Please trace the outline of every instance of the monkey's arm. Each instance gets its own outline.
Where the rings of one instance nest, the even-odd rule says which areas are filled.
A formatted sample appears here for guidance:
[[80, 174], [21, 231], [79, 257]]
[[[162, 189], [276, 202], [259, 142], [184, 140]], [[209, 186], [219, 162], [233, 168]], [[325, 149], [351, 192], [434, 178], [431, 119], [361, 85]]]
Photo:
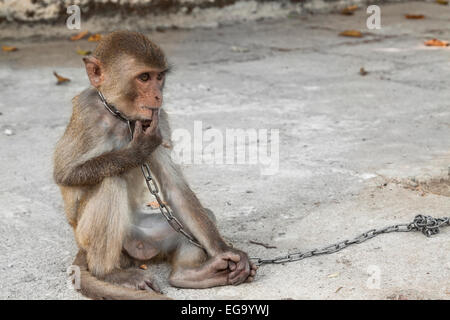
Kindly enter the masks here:
[[[55, 161], [54, 178], [57, 184], [64, 186], [79, 186], [94, 185], [99, 183], [105, 178], [119, 175], [146, 162], [148, 155], [154, 151], [162, 141], [162, 138], [158, 128], [158, 120], [155, 118], [150, 127], [143, 131], [141, 122], [137, 120], [132, 141], [125, 147], [121, 149], [108, 151], [106, 150], [97, 156], [93, 156], [82, 161], [79, 160], [84, 155], [89, 154], [93, 150], [86, 150], [86, 145], [91, 145], [95, 148], [101, 148], [102, 144], [101, 133], [90, 135], [88, 140], [82, 135], [74, 133], [72, 121], [69, 125], [69, 129], [58, 144], [55, 153]], [[97, 143], [88, 143], [89, 140]]]
[[75, 186], [94, 185], [99, 183], [106, 177], [116, 176], [121, 174], [132, 168], [138, 167], [140, 165], [145, 161], [145, 157], [141, 155], [131, 148], [127, 147], [123, 149], [110, 151], [90, 159], [80, 164], [72, 166], [67, 166], [63, 169], [56, 167], [55, 168], [54, 176], [56, 183], [65, 186]]
[[168, 203], [174, 214], [191, 234], [202, 244], [210, 256], [215, 256], [229, 249], [229, 247], [222, 238], [214, 223], [210, 219], [205, 209], [187, 183], [179, 167], [173, 161], [170, 156], [170, 150], [160, 147], [151, 154], [149, 164], [152, 172], [159, 184], [165, 199]]

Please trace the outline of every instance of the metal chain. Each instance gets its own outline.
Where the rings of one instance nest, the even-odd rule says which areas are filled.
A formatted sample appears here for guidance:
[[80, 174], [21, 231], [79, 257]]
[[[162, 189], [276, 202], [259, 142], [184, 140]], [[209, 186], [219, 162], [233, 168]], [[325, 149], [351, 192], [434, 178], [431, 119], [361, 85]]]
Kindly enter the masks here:
[[434, 218], [430, 216], [417, 215], [411, 223], [403, 224], [397, 224], [380, 229], [372, 229], [358, 236], [351, 240], [346, 240], [318, 249], [302, 252], [298, 252], [285, 255], [270, 259], [266, 259], [254, 257], [249, 259], [254, 260], [256, 265], [271, 264], [278, 264], [302, 260], [306, 258], [326, 254], [331, 254], [342, 250], [353, 244], [359, 244], [382, 234], [394, 232], [405, 232], [420, 231], [428, 237], [439, 233], [441, 227], [450, 225], [450, 217], [438, 218]]
[[173, 215], [171, 210], [161, 199], [159, 195], [159, 190], [156, 184], [151, 175], [150, 169], [148, 164], [144, 163], [141, 167], [146, 183], [150, 192], [155, 198], [159, 205], [159, 208], [162, 214], [173, 229], [181, 234], [186, 237], [189, 242], [198, 247], [204, 249], [204, 247], [199, 243], [198, 243], [196, 239], [184, 230], [182, 223]]
[[[344, 240], [320, 249], [316, 249], [304, 252], [298, 252], [285, 255], [270, 259], [266, 259], [254, 257], [249, 259], [254, 260], [256, 265], [271, 264], [278, 264], [302, 260], [311, 257], [326, 254], [331, 254], [342, 250], [353, 244], [359, 244], [382, 234], [394, 232], [403, 232], [420, 231], [428, 237], [439, 233], [441, 226], [450, 225], [450, 217], [440, 218], [434, 218], [430, 216], [417, 215], [411, 223], [407, 224], [397, 224], [380, 229], [372, 229], [358, 236], [352, 240]], [[173, 215], [172, 211], [161, 199], [157, 185], [153, 179], [148, 164], [144, 163], [141, 167], [148, 189], [158, 202], [160, 210], [162, 214], [173, 229], [186, 237], [189, 242], [198, 247], [204, 249], [204, 248], [194, 237], [184, 230], [182, 223]], [[132, 124], [130, 120], [125, 117], [113, 106], [108, 103], [99, 90], [98, 93], [101, 100], [106, 109], [119, 119], [127, 123], [132, 140], [133, 136]]]

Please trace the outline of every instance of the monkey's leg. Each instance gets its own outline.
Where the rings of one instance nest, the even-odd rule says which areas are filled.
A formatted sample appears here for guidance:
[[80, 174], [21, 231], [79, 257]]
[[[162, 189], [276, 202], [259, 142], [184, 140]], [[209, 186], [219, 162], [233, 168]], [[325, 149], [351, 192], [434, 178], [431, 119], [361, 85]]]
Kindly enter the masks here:
[[[214, 257], [208, 257], [205, 251], [190, 243], [183, 237], [179, 236], [178, 241], [178, 246], [173, 256], [172, 265], [172, 271], [169, 280], [171, 284], [176, 287], [187, 288], [206, 288], [233, 284], [242, 282], [237, 277], [233, 277], [236, 264], [230, 265], [230, 253], [226, 253], [220, 254]], [[250, 263], [250, 272], [246, 282], [251, 282], [256, 274], [257, 266]], [[205, 208], [209, 218], [216, 224], [216, 218], [212, 211]]]
[[128, 288], [139, 290], [153, 291], [158, 293], [162, 293], [159, 286], [154, 279], [149, 273], [148, 271], [135, 268], [131, 267], [132, 268], [125, 269], [115, 270], [104, 277], [103, 280], [113, 284], [119, 285]]
[[[169, 281], [172, 286], [183, 288], [208, 288], [212, 287], [237, 284], [243, 282], [236, 277], [233, 278], [233, 269], [230, 265], [230, 253], [225, 253], [209, 258], [203, 250], [190, 243], [185, 239], [179, 239], [180, 243], [173, 257], [172, 264], [172, 270]], [[256, 273], [257, 267], [251, 263], [248, 278], [244, 281], [248, 282], [252, 282]]]
[[[149, 214], [138, 212], [134, 214], [129, 233], [124, 243], [124, 249], [131, 257], [141, 261], [149, 260], [160, 253], [168, 254], [174, 251], [181, 240], [180, 234], [175, 231], [168, 223], [166, 219], [160, 214]], [[205, 208], [209, 218], [215, 223], [216, 219], [213, 213], [210, 209]]]
[[126, 190], [127, 187], [125, 179], [118, 177], [110, 177], [103, 180], [92, 192], [85, 206], [77, 225], [75, 232], [76, 239], [79, 247], [86, 251], [87, 262], [90, 272], [95, 276], [101, 278], [116, 269], [120, 269], [122, 265], [122, 252], [123, 242], [127, 232], [127, 227], [130, 223], [130, 217], [128, 197]]
[[[170, 226], [162, 215], [158, 214], [144, 214], [138, 213], [135, 217], [132, 230], [129, 237], [125, 240], [124, 247], [125, 251], [132, 257], [139, 260], [148, 260], [160, 253], [168, 254], [173, 252], [172, 265], [172, 271], [169, 280], [172, 286], [187, 288], [206, 288], [231, 284], [240, 283], [239, 279], [232, 277], [234, 270], [230, 269], [228, 252], [209, 259], [206, 253], [201, 249], [193, 245], [185, 238], [174, 230]], [[251, 270], [247, 282], [252, 281], [256, 273], [256, 267], [251, 264]], [[205, 209], [210, 219], [215, 222], [215, 218], [211, 210]]]
[[93, 193], [85, 207], [80, 220], [75, 231], [77, 242], [82, 249], [86, 252], [86, 262], [90, 273], [97, 278], [107, 282], [134, 289], [153, 290], [158, 291], [153, 279], [146, 271], [131, 267], [132, 263], [131, 259], [123, 252], [123, 245], [129, 233], [129, 227], [132, 223], [133, 214], [130, 210], [128, 195], [125, 191], [127, 188], [126, 180], [120, 177], [105, 178]]
[[[138, 260], [148, 260], [160, 253], [174, 253], [172, 261], [173, 268], [170, 278], [171, 284], [178, 287], [197, 288], [203, 288], [223, 285], [227, 284], [228, 263], [224, 260], [209, 261], [205, 267], [204, 264], [207, 258], [206, 253], [201, 249], [189, 243], [182, 235], [178, 233], [171, 227], [163, 216], [159, 214], [149, 214], [137, 213], [134, 218], [132, 223], [132, 227], [124, 244], [125, 251], [132, 257]], [[215, 217], [210, 210], [206, 210], [211, 220], [215, 221]]]

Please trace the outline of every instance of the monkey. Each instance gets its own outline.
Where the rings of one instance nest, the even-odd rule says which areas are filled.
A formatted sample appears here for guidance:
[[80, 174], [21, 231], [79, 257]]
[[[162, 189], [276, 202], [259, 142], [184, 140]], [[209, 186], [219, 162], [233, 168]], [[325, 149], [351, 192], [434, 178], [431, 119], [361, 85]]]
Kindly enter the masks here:
[[[81, 293], [91, 299], [166, 299], [152, 277], [145, 271], [138, 268], [142, 263], [163, 260], [171, 264], [169, 283], [173, 286], [181, 288], [205, 288], [227, 285], [237, 285], [254, 280], [257, 268], [250, 260], [246, 253], [229, 245], [219, 233], [213, 212], [202, 205], [183, 175], [181, 169], [170, 157], [171, 134], [168, 116], [163, 107], [163, 91], [170, 66], [162, 49], [140, 32], [128, 31], [115, 31], [103, 37], [91, 55], [83, 58], [90, 86], [72, 99], [72, 114], [64, 133], [57, 143], [55, 148], [53, 177], [61, 192], [66, 217], [73, 230], [79, 250], [74, 262], [81, 270]], [[148, 191], [140, 166], [147, 163], [164, 199], [186, 231], [198, 241], [202, 248], [196, 246], [169, 225], [162, 215], [144, 213], [141, 209]]]

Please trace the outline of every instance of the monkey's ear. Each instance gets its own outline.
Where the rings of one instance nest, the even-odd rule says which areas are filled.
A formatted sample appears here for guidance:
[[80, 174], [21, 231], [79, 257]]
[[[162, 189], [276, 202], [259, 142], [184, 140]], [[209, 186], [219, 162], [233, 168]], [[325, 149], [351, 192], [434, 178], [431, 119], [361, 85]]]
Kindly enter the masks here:
[[104, 71], [101, 64], [100, 60], [92, 56], [87, 56], [89, 57], [84, 57], [83, 60], [85, 64], [86, 72], [90, 81], [90, 82], [94, 87], [99, 88], [99, 86], [103, 83], [104, 77]]

